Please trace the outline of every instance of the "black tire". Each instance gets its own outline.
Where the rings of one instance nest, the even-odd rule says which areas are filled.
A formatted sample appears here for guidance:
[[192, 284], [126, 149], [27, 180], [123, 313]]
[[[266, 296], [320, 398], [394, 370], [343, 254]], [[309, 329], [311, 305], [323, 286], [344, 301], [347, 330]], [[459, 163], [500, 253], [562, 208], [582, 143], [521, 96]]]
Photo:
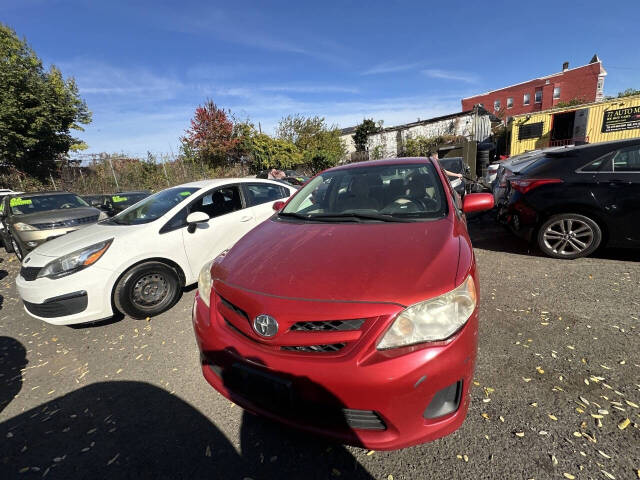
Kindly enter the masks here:
[[147, 262], [134, 266], [121, 277], [114, 290], [113, 297], [114, 304], [119, 311], [135, 319], [142, 319], [160, 314], [173, 306], [178, 300], [182, 292], [182, 285], [177, 272], [169, 266], [160, 262]]
[[580, 214], [566, 213], [554, 215], [548, 219], [542, 224], [537, 233], [537, 242], [539, 247], [544, 254], [553, 258], [568, 259], [574, 259], [590, 255], [599, 247], [602, 241], [602, 231], [597, 222], [590, 218]]
[[0, 235], [0, 240], [1, 240], [5, 250], [8, 253], [13, 253], [13, 248], [9, 239], [9, 238], [3, 235], [1, 237]]
[[23, 261], [24, 255], [20, 246], [18, 242], [15, 240], [13, 236], [9, 237], [11, 244], [11, 249], [18, 259], [19, 261]]

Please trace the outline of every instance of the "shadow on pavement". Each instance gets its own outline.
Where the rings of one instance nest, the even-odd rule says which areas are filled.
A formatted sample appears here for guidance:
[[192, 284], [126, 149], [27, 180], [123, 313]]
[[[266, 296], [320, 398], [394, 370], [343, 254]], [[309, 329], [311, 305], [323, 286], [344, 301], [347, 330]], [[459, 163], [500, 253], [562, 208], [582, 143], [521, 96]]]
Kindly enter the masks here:
[[[12, 337], [0, 336], [0, 413], [11, 402], [20, 391], [22, 386], [22, 374], [21, 370], [27, 365], [26, 351], [23, 345]], [[2, 302], [2, 298], [0, 295], [0, 306]], [[5, 437], [0, 437], [4, 441]]]
[[[130, 381], [118, 381], [93, 384], [38, 406], [0, 424], [0, 438], [3, 446], [0, 452], [0, 470], [12, 478], [71, 479], [75, 478], [200, 479], [330, 478], [340, 474], [344, 478], [372, 478], [343, 446], [329, 444], [320, 439], [284, 428], [245, 412], [242, 416], [240, 453], [210, 420], [186, 402], [164, 390], [146, 383]], [[21, 368], [20, 355], [15, 355], [13, 370]], [[205, 396], [217, 395], [208, 389], [201, 393]]]
[[0, 280], [2, 280], [8, 276], [8, 272], [5, 270], [0, 270]]

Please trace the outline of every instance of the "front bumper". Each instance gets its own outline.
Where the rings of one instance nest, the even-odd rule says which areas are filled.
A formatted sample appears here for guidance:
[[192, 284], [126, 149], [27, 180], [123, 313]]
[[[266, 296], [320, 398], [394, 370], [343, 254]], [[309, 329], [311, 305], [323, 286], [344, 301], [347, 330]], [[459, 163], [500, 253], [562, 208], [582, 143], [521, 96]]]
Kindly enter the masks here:
[[[402, 351], [376, 351], [375, 342], [401, 308], [394, 305], [395, 312], [386, 311], [386, 321], [367, 330], [351, 349], [345, 347], [345, 353], [313, 353], [283, 351], [258, 342], [230, 324], [215, 307], [211, 311], [197, 294], [192, 313], [194, 330], [200, 351], [202, 372], [206, 380], [221, 394], [246, 409], [294, 427], [331, 438], [339, 442], [379, 450], [392, 450], [427, 442], [452, 433], [463, 424], [469, 404], [469, 394], [477, 351], [477, 310], [462, 329], [446, 342], [424, 346], [405, 347]], [[309, 302], [274, 300], [286, 303], [298, 316], [300, 307], [310, 311]], [[279, 393], [262, 388], [263, 378], [278, 384]], [[326, 307], [329, 312], [336, 304], [322, 304], [312, 306], [315, 316]], [[253, 377], [238, 377], [238, 370], [254, 370]], [[259, 385], [256, 390], [247, 387], [248, 382]], [[214, 294], [211, 299], [212, 308], [219, 297]], [[315, 331], [306, 335], [325, 335]]]
[[64, 228], [45, 230], [22, 231], [16, 234], [19, 236], [20, 243], [26, 251], [31, 251], [40, 245], [48, 241], [76, 230], [80, 227], [75, 226], [70, 228]]
[[[111, 292], [116, 279], [115, 272], [102, 269], [97, 265], [59, 279], [39, 278], [29, 281], [20, 274], [16, 279], [16, 285], [19, 295], [23, 301], [27, 313], [34, 318], [55, 325], [71, 325], [101, 320], [112, 316]], [[36, 265], [45, 264], [53, 258], [40, 256], [35, 253], [31, 254], [31, 260], [28, 265], [32, 268]]]

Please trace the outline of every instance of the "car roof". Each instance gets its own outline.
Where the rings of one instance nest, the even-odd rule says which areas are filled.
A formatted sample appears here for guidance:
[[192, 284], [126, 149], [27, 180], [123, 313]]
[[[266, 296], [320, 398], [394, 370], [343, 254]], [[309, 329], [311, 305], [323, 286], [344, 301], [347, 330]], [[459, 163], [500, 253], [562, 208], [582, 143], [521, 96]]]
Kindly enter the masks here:
[[355, 168], [360, 168], [374, 166], [388, 166], [401, 165], [420, 164], [431, 163], [430, 159], [425, 157], [404, 157], [400, 158], [392, 158], [377, 160], [373, 160], [362, 162], [347, 164], [332, 168], [331, 171]]
[[209, 188], [224, 185], [236, 183], [272, 183], [270, 184], [276, 183], [281, 184], [280, 182], [276, 182], [270, 179], [250, 178], [220, 178], [218, 179], [212, 179], [196, 181], [183, 184], [168, 188], [186, 187]]

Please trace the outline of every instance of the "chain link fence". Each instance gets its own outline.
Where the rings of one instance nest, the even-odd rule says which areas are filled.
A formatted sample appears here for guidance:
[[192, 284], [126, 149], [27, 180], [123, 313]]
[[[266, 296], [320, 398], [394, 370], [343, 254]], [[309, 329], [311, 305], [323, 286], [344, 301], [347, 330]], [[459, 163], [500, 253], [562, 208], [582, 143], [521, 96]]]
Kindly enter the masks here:
[[213, 167], [197, 162], [185, 161], [181, 158], [168, 155], [156, 156], [149, 154], [147, 159], [134, 158], [120, 155], [102, 155], [85, 154], [58, 162], [56, 170], [50, 172], [49, 178], [37, 179], [29, 176], [11, 167], [0, 168], [0, 187], [20, 191], [41, 191], [46, 190], [69, 191], [81, 194], [96, 194], [132, 190], [148, 190], [154, 192], [168, 187], [202, 179], [226, 177], [244, 177], [250, 174], [248, 165], [244, 161], [222, 167]]

